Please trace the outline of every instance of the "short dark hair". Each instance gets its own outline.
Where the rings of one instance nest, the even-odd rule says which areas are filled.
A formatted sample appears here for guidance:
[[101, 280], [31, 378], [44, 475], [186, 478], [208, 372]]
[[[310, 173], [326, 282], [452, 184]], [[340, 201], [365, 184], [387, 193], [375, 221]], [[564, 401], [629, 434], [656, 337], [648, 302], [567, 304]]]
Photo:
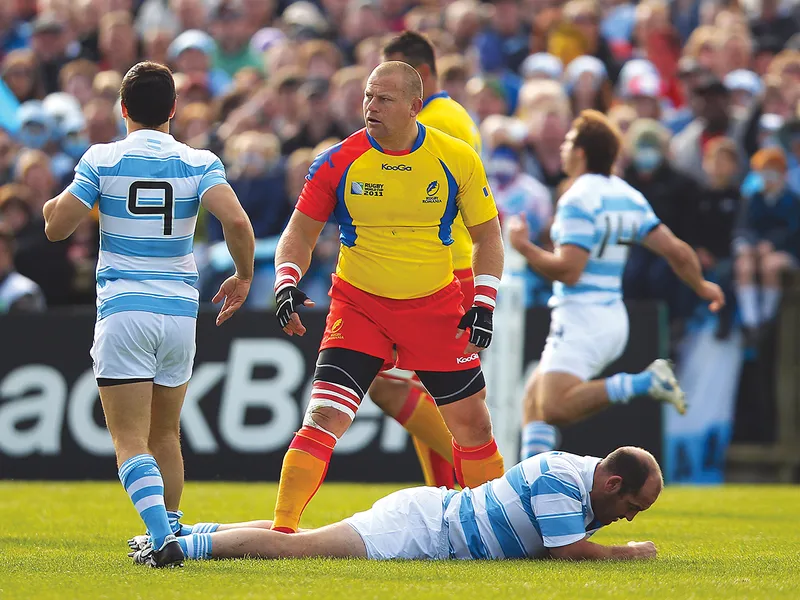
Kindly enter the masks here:
[[652, 469], [649, 462], [644, 457], [642, 453], [638, 453], [627, 447], [621, 447], [610, 453], [603, 461], [605, 468], [610, 474], [620, 476], [622, 481], [619, 493], [623, 495], [628, 494], [638, 494], [651, 474]]
[[120, 90], [121, 101], [127, 110], [129, 118], [133, 121], [145, 127], [155, 128], [169, 121], [176, 97], [175, 85], [172, 73], [167, 66], [154, 62], [147, 61], [136, 64], [128, 71], [123, 79]]
[[432, 74], [436, 76], [436, 63], [434, 47], [431, 42], [427, 37], [420, 33], [412, 31], [404, 31], [386, 44], [383, 49], [383, 54], [385, 58], [395, 54], [400, 54], [407, 63], [416, 68], [422, 65], [427, 65], [430, 69]]
[[576, 131], [576, 135], [573, 141], [573, 147], [582, 149], [585, 155], [587, 172], [610, 176], [621, 147], [621, 135], [614, 124], [601, 112], [594, 110], [584, 110], [573, 122], [572, 126]]

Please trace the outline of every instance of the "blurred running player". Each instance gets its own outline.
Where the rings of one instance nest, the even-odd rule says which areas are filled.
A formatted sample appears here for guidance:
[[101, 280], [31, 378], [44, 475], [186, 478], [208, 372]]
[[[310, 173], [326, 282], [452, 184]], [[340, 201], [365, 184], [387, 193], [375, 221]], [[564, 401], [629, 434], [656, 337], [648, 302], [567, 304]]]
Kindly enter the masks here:
[[[369, 77], [363, 102], [366, 127], [316, 158], [295, 209], [276, 251], [276, 296], [278, 321], [288, 335], [306, 333], [296, 309], [314, 304], [296, 286], [310, 263], [312, 250], [331, 212], [339, 222], [341, 249], [330, 295], [331, 303], [306, 415], [284, 459], [275, 514], [275, 529], [296, 532], [302, 511], [321, 485], [335, 444], [349, 427], [364, 395], [381, 369], [392, 366], [414, 371], [437, 404], [454, 439], [452, 443], [456, 473], [462, 485], [475, 486], [503, 474], [503, 462], [493, 439], [478, 351], [491, 343], [493, 310], [503, 264], [503, 248], [496, 208], [478, 154], [462, 141], [416, 122], [422, 106], [422, 82], [417, 71], [406, 63], [393, 61], [378, 66]], [[454, 220], [460, 212], [473, 240], [476, 293], [473, 304], [464, 312], [460, 284], [454, 276], [450, 250]], [[469, 342], [461, 335], [469, 328]]]
[[166, 66], [146, 61], [132, 67], [123, 79], [120, 94], [128, 135], [123, 141], [92, 146], [77, 163], [73, 184], [43, 207], [46, 233], [51, 242], [68, 238], [98, 202], [100, 217], [100, 249], [97, 270], [97, 321], [91, 354], [105, 418], [115, 446], [120, 479], [147, 528], [154, 548], [146, 563], [154, 567], [179, 565], [184, 556], [173, 534], [190, 533], [179, 524], [179, 504], [183, 486], [183, 465], [179, 437], [179, 416], [193, 367], [198, 294], [194, 286], [198, 275], [192, 251], [195, 226], [200, 203], [220, 220], [237, 272], [223, 283], [213, 302], [225, 300], [216, 322], [218, 326], [231, 317], [247, 298], [253, 274], [254, 238], [250, 222], [226, 179], [223, 165], [213, 153], [179, 144], [169, 133], [169, 122], [175, 112], [176, 95], [172, 74]]
[[[431, 396], [421, 389], [412, 373], [393, 369], [381, 373], [369, 389], [370, 398], [385, 412], [393, 417], [410, 432], [423, 472], [426, 485], [453, 488], [455, 483], [453, 467], [452, 438]], [[467, 143], [480, 155], [481, 149], [480, 135], [468, 111], [439, 88], [433, 44], [424, 36], [418, 32], [406, 31], [389, 41], [383, 50], [383, 61], [405, 61], [417, 70], [423, 83], [423, 104], [417, 121], [428, 127], [433, 127]], [[472, 239], [460, 213], [453, 221], [451, 251], [455, 275], [461, 285], [464, 311], [468, 311], [473, 302], [474, 288], [472, 265]]]
[[699, 260], [690, 246], [679, 239], [657, 218], [643, 195], [611, 173], [620, 148], [620, 134], [602, 113], [587, 109], [576, 118], [561, 147], [561, 158], [564, 171], [573, 179], [572, 185], [559, 200], [551, 234], [556, 249], [551, 253], [530, 242], [525, 222], [515, 217], [509, 224], [511, 244], [525, 256], [533, 269], [556, 282], [550, 304], [552, 311], [550, 332], [539, 364], [528, 383], [525, 393], [522, 459], [556, 447], [556, 426], [569, 424], [591, 415], [614, 403], [626, 403], [636, 396], [646, 396], [673, 404], [682, 415], [686, 411], [685, 399], [669, 363], [659, 358], [639, 374], [620, 373], [604, 380], [590, 381], [621, 355], [628, 341], [628, 315], [622, 300], [621, 279], [630, 245], [640, 244], [666, 259], [674, 272], [717, 312], [725, 304], [724, 294], [716, 284], [704, 280]]
[[[474, 489], [466, 489], [459, 492], [442, 488], [419, 487], [399, 491], [377, 501], [372, 508], [332, 525], [291, 535], [269, 531], [272, 521], [257, 521], [220, 526], [216, 533], [181, 537], [180, 541], [189, 559], [236, 558], [295, 558], [314, 557], [365, 558], [373, 560], [404, 559], [490, 559], [551, 558], [581, 560], [654, 558], [657, 550], [652, 542], [632, 542], [622, 546], [605, 546], [591, 542], [589, 538], [601, 528], [623, 518], [630, 521], [655, 503], [663, 487], [661, 471], [653, 456], [639, 448], [621, 447], [603, 459], [558, 452], [550, 452], [516, 465], [503, 476]], [[151, 550], [146, 544], [128, 554], [137, 562], [144, 561]]]

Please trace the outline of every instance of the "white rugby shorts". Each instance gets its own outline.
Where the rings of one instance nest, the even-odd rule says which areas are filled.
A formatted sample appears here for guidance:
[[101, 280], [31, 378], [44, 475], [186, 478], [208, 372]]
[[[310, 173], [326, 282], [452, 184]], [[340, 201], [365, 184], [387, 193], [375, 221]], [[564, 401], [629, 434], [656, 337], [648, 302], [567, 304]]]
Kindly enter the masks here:
[[190, 380], [195, 355], [196, 319], [191, 317], [166, 315], [137, 311], [126, 311], [113, 314], [95, 323], [94, 343], [90, 353], [94, 364], [94, 374], [97, 379], [127, 380], [132, 379], [152, 379], [156, 384], [168, 387], [178, 387]]
[[622, 355], [627, 344], [629, 332], [629, 323], [627, 311], [623, 302], [619, 301], [606, 305], [568, 303], [554, 308], [551, 313], [551, 326], [538, 368], [540, 373], [555, 372], [563, 372], [571, 374], [585, 381], [595, 377]]
[[417, 487], [398, 491], [379, 500], [368, 510], [357, 514], [345, 520], [361, 537], [365, 544], [368, 559], [377, 560], [404, 559], [427, 559], [436, 560], [449, 558], [448, 528], [444, 519], [444, 511], [445, 499], [454, 492], [445, 488]]

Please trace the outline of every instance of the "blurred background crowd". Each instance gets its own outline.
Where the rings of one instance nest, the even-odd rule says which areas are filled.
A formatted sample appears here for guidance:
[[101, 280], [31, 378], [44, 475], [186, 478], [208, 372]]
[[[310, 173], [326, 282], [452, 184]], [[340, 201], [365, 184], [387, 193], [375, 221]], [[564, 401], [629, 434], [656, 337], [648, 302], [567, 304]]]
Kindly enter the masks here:
[[[41, 206], [71, 182], [74, 165], [90, 145], [125, 137], [117, 93], [123, 74], [137, 61], [147, 59], [169, 64], [175, 74], [179, 102], [171, 133], [180, 141], [216, 152], [224, 161], [230, 181], [252, 221], [258, 241], [258, 274], [248, 304], [264, 308], [272, 302], [272, 253], [315, 155], [362, 127], [361, 100], [367, 74], [381, 61], [381, 46], [404, 28], [424, 32], [436, 46], [440, 87], [469, 110], [483, 136], [483, 158], [502, 215], [523, 213], [538, 244], [549, 246], [549, 226], [559, 194], [569, 184], [561, 170], [558, 150], [573, 116], [586, 107], [605, 111], [625, 135], [617, 173], [644, 193], [663, 222], [696, 248], [705, 271], [728, 289], [731, 305], [718, 321], [717, 335], [724, 339], [739, 319], [745, 329], [745, 345], [753, 345], [777, 311], [783, 274], [800, 266], [800, 4], [795, 0], [539, 0], [204, 0], [1, 0], [0, 11], [0, 287], [15, 270], [36, 284], [16, 302], [0, 303], [0, 311], [94, 303], [94, 266], [98, 251], [96, 222], [88, 221], [69, 240], [51, 245], [43, 235]], [[678, 283], [664, 262], [643, 249], [633, 248], [625, 277], [626, 298], [665, 300], [675, 336], [698, 309], [692, 293]], [[220, 223], [201, 211], [196, 246], [202, 299], [209, 299], [232, 265], [223, 245]], [[316, 249], [311, 271], [304, 278], [304, 290], [323, 306], [337, 254], [337, 231], [328, 225]], [[510, 267], [525, 279], [529, 306], [546, 304], [550, 287], [510, 253]]]

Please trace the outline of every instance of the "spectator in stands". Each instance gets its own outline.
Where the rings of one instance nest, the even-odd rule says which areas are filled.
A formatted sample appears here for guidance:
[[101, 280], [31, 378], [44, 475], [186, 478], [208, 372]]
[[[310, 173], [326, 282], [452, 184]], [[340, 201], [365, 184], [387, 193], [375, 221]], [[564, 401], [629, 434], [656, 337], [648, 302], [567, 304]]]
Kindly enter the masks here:
[[16, 3], [10, 2], [0, 2], [0, 60], [3, 60], [6, 54], [12, 51], [25, 48], [29, 45], [30, 29], [27, 24], [17, 19]]
[[455, 54], [448, 54], [437, 60], [437, 67], [440, 89], [463, 106], [467, 103], [466, 85], [469, 78], [469, 67], [466, 60], [462, 56]]
[[13, 179], [13, 171], [17, 150], [15, 143], [11, 135], [4, 129], [0, 127], [0, 186], [4, 185]]
[[239, 0], [221, 0], [212, 11], [208, 30], [216, 41], [216, 49], [214, 57], [214, 66], [220, 69], [232, 77], [241, 68], [247, 66], [263, 68], [261, 58], [254, 53], [249, 43], [252, 33]]
[[100, 20], [98, 46], [101, 55], [99, 65], [102, 70], [113, 70], [124, 75], [139, 59], [139, 43], [130, 14], [122, 11], [115, 11], [103, 15]]
[[710, 72], [716, 72], [718, 62], [718, 46], [719, 38], [717, 28], [710, 25], [701, 25], [694, 30], [689, 37], [684, 47], [683, 52], [683, 57], [690, 57], [696, 61], [703, 70]]
[[32, 218], [32, 213], [30, 203], [30, 190], [24, 185], [17, 183], [8, 183], [0, 186], [0, 220], [7, 225], [15, 236], [20, 234], [27, 226], [30, 222]]
[[693, 178], [699, 183], [705, 183], [705, 174], [702, 168], [703, 153], [708, 142], [717, 137], [731, 137], [737, 144], [741, 144], [743, 135], [744, 123], [732, 116], [730, 109], [730, 93], [721, 81], [713, 75], [709, 75], [695, 86], [693, 92], [696, 97], [695, 108], [696, 112], [694, 120], [672, 139], [671, 148], [673, 163], [677, 170]]
[[97, 64], [86, 59], [77, 59], [66, 64], [61, 70], [59, 74], [59, 81], [61, 90], [66, 93], [71, 95], [78, 101], [80, 105], [85, 105], [93, 96], [93, 82], [95, 77], [99, 71]]
[[298, 148], [312, 147], [324, 140], [331, 137], [342, 139], [348, 136], [350, 132], [346, 131], [335, 119], [330, 99], [330, 87], [327, 80], [315, 79], [306, 82], [299, 89], [297, 95], [300, 101], [300, 111], [301, 125], [299, 131], [284, 143], [283, 153], [289, 154]]
[[586, 54], [596, 57], [603, 62], [610, 80], [615, 83], [619, 75], [620, 68], [608, 43], [600, 31], [600, 21], [602, 16], [599, 5], [593, 0], [571, 0], [563, 7], [563, 17], [565, 22], [575, 27], [580, 32], [586, 43]]
[[[689, 177], [682, 175], [673, 168], [668, 159], [669, 131], [655, 120], [639, 119], [632, 124], [625, 137], [625, 150], [631, 161], [624, 172], [624, 179], [646, 197], [657, 217], [681, 239], [686, 239], [693, 221], [698, 201], [698, 187]], [[656, 299], [666, 301], [672, 319], [684, 319], [690, 315], [693, 304], [693, 298], [688, 289], [681, 285], [665, 260], [640, 246], [631, 246], [623, 280], [624, 296], [633, 299]]]
[[[274, 134], [247, 131], [230, 138], [226, 144], [225, 155], [228, 179], [252, 223], [256, 239], [262, 239], [279, 235], [289, 215], [289, 208], [285, 203], [284, 179], [282, 169], [280, 142]], [[209, 231], [209, 241], [223, 241], [222, 227], [216, 219], [212, 217], [208, 219]]]
[[732, 71], [749, 69], [752, 61], [753, 44], [751, 36], [748, 30], [736, 27], [730, 28], [721, 28], [720, 27], [719, 35], [718, 73], [722, 78]]
[[168, 51], [170, 45], [176, 36], [173, 28], [163, 26], [161, 27], [153, 27], [146, 30], [142, 37], [142, 59], [162, 64], [169, 64]]
[[46, 149], [52, 146], [55, 135], [55, 121], [46, 111], [41, 101], [37, 100], [29, 100], [18, 107], [16, 115], [19, 126], [18, 139], [23, 147], [35, 149]]
[[72, 59], [77, 57], [68, 53], [68, 45], [69, 41], [64, 22], [54, 13], [41, 13], [33, 23], [33, 34], [31, 40], [31, 45], [42, 74], [42, 79], [45, 95], [59, 90], [59, 73], [62, 67]]
[[562, 88], [551, 81], [539, 81], [531, 80], [524, 85], [520, 95], [520, 116], [525, 122], [527, 129], [522, 157], [522, 164], [525, 171], [542, 183], [554, 194], [558, 184], [566, 178], [562, 170], [559, 150], [570, 124], [571, 116], [568, 99]]
[[366, 80], [369, 73], [363, 68], [359, 66], [353, 66], [338, 70], [332, 79], [333, 89], [332, 99], [334, 103], [336, 118], [342, 132], [348, 135], [364, 127], [364, 120], [362, 112], [362, 105]]
[[474, 0], [455, 0], [444, 9], [444, 29], [452, 35], [457, 51], [463, 54], [468, 50], [475, 36], [481, 28], [483, 20], [482, 5]]
[[169, 0], [169, 5], [171, 13], [177, 18], [179, 31], [198, 30], [202, 30], [206, 28], [208, 15], [207, 3], [202, 0]]
[[525, 242], [532, 241], [538, 245], [547, 245], [549, 241], [549, 230], [553, 215], [553, 203], [550, 191], [541, 183], [523, 171], [520, 164], [518, 152], [509, 146], [498, 146], [492, 150], [486, 163], [487, 174], [497, 205], [503, 229], [505, 242], [507, 248], [506, 267], [524, 278], [526, 290], [525, 296], [526, 306], [543, 305], [549, 299], [551, 286], [549, 282], [530, 269], [524, 257], [513, 249], [513, 239], [510, 238], [507, 225], [511, 217], [517, 217], [523, 221], [525, 226], [522, 236]]
[[231, 76], [220, 67], [212, 66], [216, 49], [216, 44], [211, 36], [203, 31], [195, 30], [188, 30], [177, 36], [168, 47], [167, 56], [175, 73], [181, 73], [204, 80], [212, 95], [216, 97], [225, 93], [231, 85]]
[[467, 97], [467, 102], [466, 107], [477, 123], [481, 122], [490, 115], [499, 114], [508, 114], [508, 104], [506, 99], [505, 92], [501, 85], [494, 79], [477, 76], [472, 78], [467, 82], [465, 90]]
[[517, 73], [521, 64], [528, 54], [528, 39], [529, 35], [522, 17], [521, 6], [519, 0], [497, 0], [489, 6], [487, 24], [483, 30], [475, 36], [475, 44], [479, 47], [484, 46], [488, 48], [501, 59], [503, 65], [513, 73]]
[[799, 26], [797, 21], [793, 16], [785, 14], [781, 9], [781, 2], [778, 0], [762, 0], [754, 4], [758, 9], [756, 13], [751, 16], [750, 25], [750, 29], [754, 36], [770, 35], [775, 37], [779, 42], [783, 47], [788, 41], [798, 30]]
[[300, 67], [304, 72], [306, 77], [310, 79], [323, 79], [330, 80], [337, 71], [342, 67], [343, 59], [340, 51], [333, 43], [323, 40], [310, 40], [301, 44], [299, 49], [300, 57]]
[[33, 281], [17, 272], [14, 263], [14, 250], [15, 244], [13, 231], [8, 225], [0, 221], [0, 314], [19, 312], [36, 312], [43, 311], [46, 306], [44, 295], [38, 285]]
[[44, 98], [44, 88], [41, 77], [41, 73], [37, 63], [35, 54], [29, 49], [20, 49], [9, 52], [5, 57], [0, 68], [0, 75], [5, 83], [20, 103], [30, 100]]
[[122, 76], [115, 71], [106, 71], [97, 72], [92, 85], [93, 95], [96, 98], [102, 98], [111, 103], [115, 103], [117, 101], [122, 80]]
[[598, 59], [592, 56], [581, 56], [572, 61], [568, 66], [564, 75], [564, 83], [566, 90], [570, 97], [572, 114], [578, 114], [585, 109], [594, 109], [606, 113], [610, 107], [611, 99], [611, 90], [604, 64]]
[[730, 331], [735, 307], [733, 288], [733, 266], [731, 248], [734, 227], [741, 207], [741, 197], [737, 182], [740, 160], [739, 149], [734, 141], [728, 138], [722, 137], [712, 140], [706, 147], [703, 158], [703, 168], [706, 173], [707, 184], [703, 187], [697, 202], [695, 218], [689, 223], [691, 231], [686, 238], [695, 248], [706, 277], [718, 283], [723, 289], [729, 301], [719, 315], [718, 338], [725, 338]]
[[118, 122], [114, 110], [114, 105], [104, 98], [95, 98], [84, 106], [83, 114], [85, 119], [86, 127], [86, 132], [90, 145], [101, 143], [108, 143], [117, 139], [120, 135]]
[[781, 276], [785, 271], [797, 269], [800, 264], [800, 198], [791, 192], [786, 185], [787, 163], [785, 155], [780, 148], [765, 148], [757, 152], [750, 161], [752, 171], [742, 187], [746, 202], [741, 212], [734, 236], [733, 248], [736, 259], [735, 263], [737, 298], [748, 345], [753, 346], [757, 344], [761, 328], [776, 316], [781, 294]]
[[207, 104], [203, 103], [192, 103], [183, 108], [173, 121], [174, 127], [173, 135], [181, 141], [195, 148], [208, 148], [212, 143], [211, 138], [212, 134], [213, 116], [211, 107]]

